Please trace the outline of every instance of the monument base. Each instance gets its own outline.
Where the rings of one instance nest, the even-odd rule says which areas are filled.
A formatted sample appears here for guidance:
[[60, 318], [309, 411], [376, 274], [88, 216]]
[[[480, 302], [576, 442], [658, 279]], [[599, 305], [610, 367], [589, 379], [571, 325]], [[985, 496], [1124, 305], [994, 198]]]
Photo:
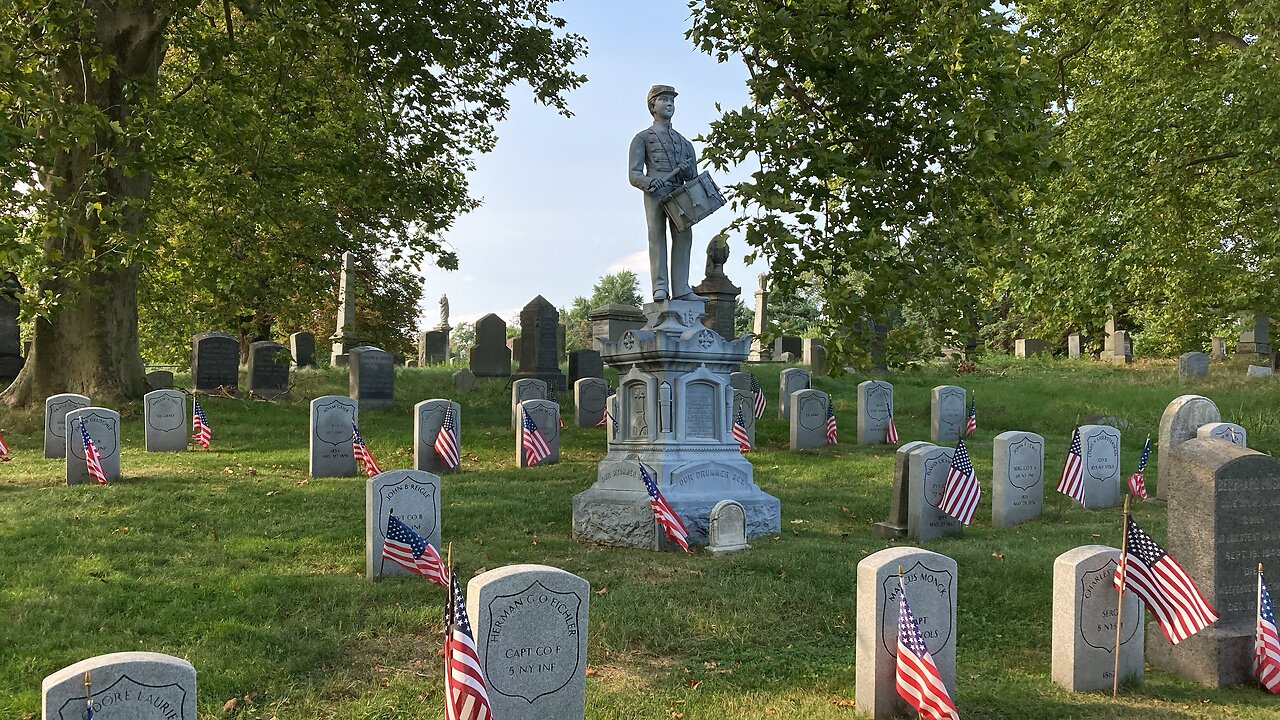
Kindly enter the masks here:
[[1176, 645], [1171, 645], [1156, 621], [1147, 625], [1146, 646], [1146, 660], [1150, 665], [1209, 687], [1219, 687], [1250, 682], [1252, 678], [1251, 663], [1254, 639], [1254, 626], [1242, 623], [1233, 625], [1214, 624]]
[[883, 521], [874, 524], [872, 530], [874, 536], [886, 539], [902, 539], [907, 537], [908, 531], [907, 526], [889, 522]]

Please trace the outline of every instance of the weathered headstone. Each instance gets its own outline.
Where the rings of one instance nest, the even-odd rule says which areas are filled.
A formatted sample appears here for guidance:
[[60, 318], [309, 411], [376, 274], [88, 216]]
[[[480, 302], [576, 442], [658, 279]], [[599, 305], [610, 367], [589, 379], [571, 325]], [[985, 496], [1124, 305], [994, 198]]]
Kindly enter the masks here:
[[752, 394], [751, 390], [752, 374], [745, 372], [732, 372], [730, 375], [730, 384], [735, 390], [739, 390], [748, 393], [748, 396]]
[[314, 356], [315, 348], [315, 335], [308, 331], [295, 332], [289, 336], [289, 349], [292, 360], [292, 364], [296, 367], [314, 367], [316, 364]]
[[375, 347], [363, 346], [349, 350], [349, 391], [351, 399], [355, 400], [363, 410], [376, 409], [394, 406], [394, 376], [395, 364], [391, 354]]
[[558, 340], [559, 316], [557, 309], [549, 302], [539, 295], [521, 310], [521, 338], [519, 354], [519, 368], [515, 375], [518, 378], [534, 378], [543, 380], [558, 391], [566, 390], [565, 377], [560, 371]]
[[1127, 364], [1132, 362], [1132, 345], [1127, 331], [1118, 329], [1117, 319], [1113, 316], [1106, 321], [1104, 347], [1099, 357], [1102, 361], [1114, 364]]
[[443, 364], [449, 361], [449, 348], [448, 344], [449, 332], [441, 329], [434, 329], [427, 331], [420, 332], [418, 336], [418, 363], [420, 367]]
[[477, 377], [508, 377], [511, 373], [511, 349], [507, 346], [506, 323], [497, 315], [490, 313], [480, 318], [475, 324], [476, 344], [470, 348], [468, 361], [470, 370]]
[[239, 342], [234, 338], [219, 332], [203, 332], [192, 337], [190, 364], [193, 387], [192, 391], [196, 393], [214, 393], [225, 392], [233, 394], [238, 393]]
[[941, 385], [933, 388], [931, 392], [931, 418], [930, 429], [931, 441], [935, 443], [954, 443], [964, 429], [967, 416], [966, 393], [964, 388], [951, 385]]
[[187, 450], [189, 435], [185, 394], [174, 390], [161, 389], [147, 393], [143, 398], [145, 432], [145, 445], [147, 452], [181, 452]]
[[1241, 314], [1241, 322], [1245, 325], [1245, 329], [1240, 333], [1236, 347], [1236, 353], [1244, 355], [1271, 356], [1271, 344], [1269, 338], [1269, 327], [1270, 321], [1267, 315], [1259, 313], [1246, 312]]
[[775, 360], [779, 361], [785, 364], [795, 364], [798, 359], [798, 354], [788, 351], [784, 351], [779, 355], [775, 356]]
[[827, 357], [825, 348], [820, 340], [812, 338], [805, 338], [802, 342], [802, 355], [803, 361], [813, 375], [825, 375], [827, 371]]
[[907, 537], [909, 526], [909, 510], [911, 494], [910, 467], [910, 453], [919, 447], [931, 447], [932, 443], [924, 441], [912, 441], [899, 446], [895, 453], [895, 465], [889, 514], [886, 521], [875, 523], [872, 533], [879, 537], [890, 539], [899, 539]]
[[502, 567], [472, 577], [467, 586], [467, 612], [472, 624], [480, 665], [486, 679], [493, 717], [526, 720], [573, 720], [585, 717], [585, 694], [590, 586], [587, 580], [554, 567], [528, 564]]
[[768, 327], [768, 313], [767, 309], [768, 293], [768, 275], [763, 273], [758, 276], [759, 286], [755, 296], [755, 304], [752, 331], [753, 337], [748, 358], [749, 362], [765, 362], [772, 359], [771, 352], [766, 351], [763, 345], [762, 339]]
[[785, 353], [791, 353], [793, 359], [800, 357], [803, 351], [802, 341], [801, 338], [794, 336], [781, 336], [775, 339], [773, 346], [773, 358], [776, 360], [782, 360]]
[[173, 375], [172, 371], [162, 370], [147, 372], [145, 377], [149, 390], [172, 389], [174, 386]]
[[748, 440], [752, 448], [756, 448], [756, 419], [754, 415], [754, 401], [750, 392], [734, 388], [733, 417], [741, 416]]
[[66, 434], [65, 417], [68, 412], [88, 407], [91, 400], [85, 396], [73, 393], [63, 393], [47, 397], [45, 404], [44, 441], [44, 457], [49, 458], [66, 458]]
[[518, 335], [507, 340], [507, 345], [512, 358], [517, 364], [521, 353], [521, 339]]
[[811, 381], [809, 372], [800, 368], [786, 368], [781, 372], [779, 380], [779, 391], [778, 418], [786, 420], [790, 418], [790, 397], [792, 393], [811, 387]]
[[511, 423], [512, 429], [519, 429], [521, 420], [518, 410], [519, 403], [528, 400], [546, 400], [548, 396], [548, 389], [546, 384], [543, 380], [529, 378], [515, 380], [512, 385], [511, 416]]
[[[560, 455], [560, 409], [557, 403], [546, 400], [528, 400], [519, 403], [517, 410], [526, 412], [543, 435], [550, 450], [550, 455], [538, 462], [538, 466], [557, 463]], [[522, 433], [518, 430], [515, 434], [515, 447], [518, 467], [529, 467], [527, 455], [522, 443]]]
[[1121, 435], [1119, 430], [1105, 425], [1084, 425], [1079, 428], [1081, 437], [1085, 503], [1083, 507], [1090, 508], [1112, 507], [1120, 503], [1123, 484], [1121, 477], [1120, 462]]
[[857, 572], [855, 704], [858, 712], [866, 714], [873, 720], [881, 720], [909, 714], [910, 708], [897, 692], [895, 680], [899, 610], [899, 567], [910, 609], [918, 624], [925, 644], [932, 656], [949, 694], [955, 698], [956, 674], [957, 563], [947, 556], [912, 547], [894, 547], [874, 553], [858, 563]]
[[1244, 427], [1234, 423], [1216, 422], [1200, 426], [1197, 430], [1196, 437], [1200, 439], [1207, 439], [1222, 440], [1243, 447], [1247, 447], [1247, 433]]
[[476, 376], [468, 368], [462, 368], [452, 374], [452, 377], [455, 389], [464, 392], [469, 392], [475, 389], [477, 382]]
[[268, 399], [287, 393], [289, 386], [289, 373], [291, 361], [287, 349], [281, 344], [268, 341], [261, 341], [250, 344], [247, 377], [248, 392], [251, 396]]
[[1221, 337], [1213, 337], [1211, 340], [1211, 349], [1210, 358], [1213, 360], [1222, 360], [1227, 357], [1226, 344], [1226, 339]]
[[1024, 358], [1040, 355], [1049, 356], [1052, 351], [1051, 346], [1047, 341], [1040, 339], [1017, 339], [1015, 342], [1015, 357]]
[[791, 394], [790, 423], [790, 449], [793, 451], [810, 448], [823, 447], [827, 445], [826, 431], [830, 398], [826, 392], [810, 389], [801, 389]]
[[596, 350], [580, 349], [569, 352], [568, 359], [568, 382], [571, 387], [579, 380], [585, 378], [603, 378], [603, 364], [600, 353]]
[[635, 305], [625, 304], [611, 304], [593, 309], [588, 313], [588, 319], [591, 324], [593, 341], [592, 348], [597, 351], [603, 350], [603, 343], [597, 338], [606, 338], [611, 341], [618, 342], [626, 332], [643, 328], [646, 324], [646, 319], [641, 309]]
[[358, 405], [352, 398], [341, 396], [322, 396], [311, 400], [310, 409], [309, 474], [314, 478], [352, 476], [356, 474], [356, 462], [353, 451], [353, 423], [358, 422]]
[[893, 415], [893, 406], [894, 388], [889, 382], [869, 380], [859, 383], [857, 387], [857, 444], [878, 444], [887, 442], [886, 434], [890, 420]]
[[1178, 372], [1179, 376], [1185, 378], [1198, 377], [1207, 377], [1209, 368], [1209, 356], [1201, 352], [1188, 352], [1179, 356], [1178, 361]]
[[1156, 476], [1157, 480], [1157, 498], [1166, 499], [1164, 469], [1169, 463], [1169, 454], [1172, 449], [1181, 443], [1196, 437], [1198, 428], [1204, 424], [1222, 421], [1217, 406], [1208, 398], [1197, 395], [1183, 395], [1173, 400], [1166, 408], [1160, 420], [1158, 439], [1156, 444], [1157, 454]]
[[459, 404], [446, 399], [431, 399], [417, 403], [414, 407], [414, 468], [439, 475], [458, 471], [458, 468], [450, 468], [440, 457], [434, 447], [444, 420], [446, 411], [451, 408], [453, 412], [453, 420], [461, 448], [461, 408]]
[[1078, 333], [1072, 333], [1067, 336], [1067, 349], [1069, 358], [1080, 358], [1083, 354], [1083, 336]]
[[[1116, 590], [1112, 583], [1120, 556], [1120, 549], [1098, 545], [1087, 545], [1070, 550], [1055, 558], [1053, 569], [1052, 679], [1071, 693], [1112, 688], [1115, 668], [1116, 622], [1119, 603]], [[1144, 673], [1143, 605], [1132, 592], [1126, 588], [1121, 624], [1119, 676], [1122, 683], [1129, 680], [1142, 681]]]
[[574, 383], [574, 423], [577, 428], [589, 428], [596, 427], [605, 416], [606, 404], [610, 391], [608, 383], [604, 379], [591, 377], [580, 379]]
[[[196, 720], [197, 694], [196, 671], [187, 660], [154, 652], [120, 652], [93, 657], [64, 668], [44, 678], [42, 688], [42, 720], [84, 720], [91, 709], [94, 720]], [[86, 675], [90, 682], [86, 688]]]
[[745, 508], [735, 500], [721, 500], [712, 509], [708, 522], [709, 551], [714, 554], [726, 553], [751, 548], [747, 542]]
[[89, 475], [86, 464], [81, 424], [87, 429], [99, 453], [103, 473], [109, 482], [120, 478], [120, 463], [119, 412], [105, 408], [92, 406], [68, 412], [66, 416], [66, 481], [68, 485], [96, 482]]
[[1247, 367], [1246, 377], [1251, 378], [1263, 378], [1272, 376], [1274, 370], [1268, 365], [1252, 365], [1252, 364]]
[[383, 559], [382, 555], [389, 515], [393, 513], [400, 520], [439, 550], [441, 542], [441, 481], [437, 475], [421, 470], [392, 470], [370, 477], [366, 483], [366, 578], [371, 580], [383, 576], [413, 574], [409, 570], [394, 562]]
[[918, 446], [911, 451], [909, 457], [908, 537], [921, 542], [962, 532], [963, 524], [939, 509], [945, 489], [953, 453], [952, 448], [928, 444]]
[[1041, 517], [1045, 491], [1043, 479], [1044, 469], [1044, 441], [1041, 436], [1031, 432], [1007, 431], [995, 436], [993, 451], [992, 523], [995, 528], [1008, 527]]

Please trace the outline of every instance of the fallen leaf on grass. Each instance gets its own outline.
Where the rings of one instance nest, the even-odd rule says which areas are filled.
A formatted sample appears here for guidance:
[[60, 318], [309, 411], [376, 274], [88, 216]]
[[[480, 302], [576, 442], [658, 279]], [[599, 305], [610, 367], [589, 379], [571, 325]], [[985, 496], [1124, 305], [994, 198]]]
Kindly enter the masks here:
[[993, 552], [992, 557], [1002, 561], [1006, 558], [1005, 557], [1002, 553], [997, 552]]
[[764, 711], [766, 715], [770, 715], [775, 714], [778, 712], [777, 708], [771, 706], [767, 706]]
[[690, 679], [688, 681], [688, 685], [691, 690], [698, 690], [703, 681], [699, 680]]
[[245, 474], [251, 476], [256, 476], [257, 473], [254, 467], [249, 467], [245, 470]]
[[599, 672], [594, 666], [588, 665], [585, 672], [586, 677], [595, 677], [599, 675]]
[[224, 703], [223, 710], [224, 713], [233, 713], [236, 711], [238, 704], [238, 699], [235, 697], [233, 697]]
[[713, 661], [711, 662], [704, 662], [704, 669], [713, 669], [717, 667], [717, 663]]
[[678, 711], [672, 710], [670, 713], [670, 717], [679, 720], [684, 717], [683, 713]]
[[268, 491], [265, 495], [269, 497], [274, 495], [279, 494], [279, 491]]
[[295, 481], [295, 485], [300, 486], [305, 486], [309, 484], [310, 480], [308, 478], [305, 478]]
[[234, 474], [235, 471], [230, 467], [224, 467], [223, 473], [227, 474]]
[[608, 587], [603, 587], [594, 592], [596, 596], [602, 596], [608, 593]]
[[856, 703], [854, 702], [856, 701], [846, 698], [837, 697], [832, 699], [832, 703], [839, 707], [855, 707]]

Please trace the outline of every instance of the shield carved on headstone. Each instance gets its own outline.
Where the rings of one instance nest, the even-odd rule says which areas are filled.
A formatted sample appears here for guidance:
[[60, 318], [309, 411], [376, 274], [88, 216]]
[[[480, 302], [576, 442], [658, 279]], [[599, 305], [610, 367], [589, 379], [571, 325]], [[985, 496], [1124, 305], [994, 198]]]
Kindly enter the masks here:
[[865, 412], [868, 417], [878, 422], [886, 422], [890, 416], [892, 400], [891, 390], [887, 385], [876, 383], [867, 388], [866, 397], [866, 408]]
[[[1077, 616], [1080, 620], [1079, 629], [1082, 639], [1088, 646], [1110, 653], [1114, 651], [1116, 634], [1115, 619], [1118, 608], [1118, 602], [1112, 582], [1117, 568], [1117, 561], [1108, 557], [1100, 568], [1083, 571], [1081, 578], [1080, 607]], [[1121, 645], [1128, 643], [1133, 637], [1142, 623], [1133, 623], [1121, 629], [1122, 636]], [[1110, 622], [1100, 623], [1095, 620], [1100, 617], [1107, 618]]]
[[[509, 697], [520, 697], [530, 703], [562, 689], [574, 678], [578, 665], [581, 619], [581, 599], [573, 593], [551, 591], [539, 580], [521, 592], [497, 596], [489, 603], [489, 616], [494, 620], [486, 654], [485, 672], [493, 690]], [[535, 629], [542, 641], [529, 643], [530, 631]], [[499, 628], [509, 623], [514, 631], [502, 632]]]
[[[87, 429], [103, 461], [112, 457], [119, 451], [118, 430], [117, 423], [114, 418], [101, 416], [95, 413], [80, 417], [80, 421]], [[84, 460], [84, 448], [83, 443], [72, 441], [69, 446], [72, 455], [79, 460]], [[73, 432], [79, 433], [78, 426]]]
[[[430, 538], [435, 534], [436, 514], [433, 510], [437, 505], [435, 486], [417, 482], [409, 477], [402, 482], [392, 485], [385, 485], [379, 488], [379, 496], [374, 511], [375, 517], [384, 518], [384, 509], [394, 509], [399, 506], [398, 518], [423, 538]], [[385, 538], [385, 522], [379, 522], [374, 526], [379, 538]], [[407, 492], [421, 497], [409, 499], [404, 496]], [[416, 512], [420, 509], [426, 512]]]
[[945, 489], [947, 476], [945, 472], [939, 472], [939, 466], [949, 469], [952, 461], [950, 456], [938, 455], [923, 461], [923, 478], [924, 498], [926, 503], [935, 508], [939, 508]]
[[180, 397], [173, 395], [162, 395], [147, 400], [146, 416], [147, 422], [154, 429], [163, 432], [170, 432], [176, 430], [185, 425], [185, 414], [182, 408], [183, 401]]
[[[106, 687], [92, 687], [94, 716], [112, 717], [121, 716], [143, 720], [195, 720], [195, 717], [184, 717], [186, 690], [177, 683], [154, 685], [140, 683], [125, 674]], [[86, 695], [68, 698], [56, 711], [56, 720], [82, 720], [87, 714]]]
[[1015, 488], [1025, 491], [1040, 484], [1043, 474], [1043, 455], [1042, 444], [1025, 437], [1009, 445], [1008, 452], [1008, 482]]
[[1089, 476], [1100, 481], [1105, 481], [1115, 477], [1118, 471], [1116, 461], [1119, 456], [1119, 439], [1117, 435], [1111, 433], [1103, 432], [1095, 434], [1088, 438], [1085, 462]]
[[315, 429], [316, 437], [320, 440], [334, 446], [350, 442], [353, 438], [354, 408], [350, 405], [338, 401], [316, 406], [316, 414], [319, 419]]
[[[955, 600], [953, 591], [955, 580], [949, 569], [933, 569], [918, 561], [903, 572], [903, 582], [911, 609], [919, 624], [922, 638], [931, 653], [937, 654], [951, 642], [953, 631], [951, 618], [954, 614]], [[881, 589], [882, 597], [881, 638], [885, 649], [892, 655], [897, 655], [897, 623], [899, 603], [899, 578], [891, 574], [884, 579]]]

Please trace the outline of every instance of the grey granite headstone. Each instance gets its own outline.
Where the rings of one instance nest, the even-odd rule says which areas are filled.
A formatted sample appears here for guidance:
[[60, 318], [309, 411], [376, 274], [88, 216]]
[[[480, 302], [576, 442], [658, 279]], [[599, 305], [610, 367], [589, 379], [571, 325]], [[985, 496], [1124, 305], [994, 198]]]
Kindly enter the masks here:
[[414, 407], [414, 468], [439, 475], [449, 473], [458, 472], [459, 468], [449, 468], [439, 456], [434, 447], [447, 409], [452, 408], [455, 427], [458, 435], [460, 449], [462, 435], [461, 408], [459, 404], [446, 399], [432, 399], [418, 402]]
[[754, 401], [750, 392], [734, 388], [733, 417], [741, 415], [748, 439], [752, 448], [756, 448], [756, 419], [754, 415]]
[[1052, 351], [1051, 345], [1047, 341], [1039, 339], [1017, 339], [1015, 342], [1015, 357], [1024, 358], [1040, 355], [1049, 356]]
[[894, 388], [890, 383], [882, 381], [868, 381], [857, 384], [857, 444], [879, 444], [887, 442], [886, 434], [893, 411]]
[[606, 408], [606, 402], [610, 394], [610, 389], [608, 384], [604, 379], [593, 377], [578, 379], [574, 384], [574, 423], [576, 427], [583, 428], [596, 427], [605, 414]]
[[1273, 370], [1270, 366], [1260, 365], [1254, 365], [1250, 364], [1247, 368], [1246, 377], [1251, 378], [1263, 378], [1272, 376]]
[[297, 367], [314, 367], [316, 363], [314, 358], [315, 344], [315, 337], [313, 333], [307, 331], [295, 332], [289, 336], [289, 349], [293, 365]]
[[470, 348], [468, 361], [471, 372], [477, 377], [510, 377], [512, 355], [506, 339], [507, 324], [498, 316], [491, 313], [480, 318], [475, 324], [476, 344]]
[[809, 368], [810, 372], [814, 375], [825, 375], [827, 371], [827, 357], [825, 348], [821, 340], [812, 338], [806, 338], [802, 340], [802, 357], [803, 361]]
[[[196, 672], [193, 666], [184, 659], [153, 652], [121, 652], [97, 656], [81, 661], [45, 677], [42, 682], [42, 720], [84, 720], [88, 713], [88, 699], [92, 697], [93, 720], [196, 720], [197, 693]], [[91, 684], [86, 689], [85, 678], [87, 672]]]
[[779, 380], [779, 390], [778, 417], [786, 421], [790, 416], [790, 398], [791, 394], [800, 390], [809, 388], [811, 383], [809, 371], [799, 368], [786, 368], [781, 372]]
[[[751, 391], [752, 374], [745, 372], [732, 372], [730, 375], [730, 385], [736, 390], [745, 392], [752, 397], [752, 404], [751, 414], [754, 415], [754, 396]], [[761, 385], [761, 393], [765, 392]], [[754, 421], [752, 425], [754, 428]]]
[[364, 346], [350, 349], [349, 354], [349, 391], [351, 399], [355, 400], [362, 409], [376, 409], [394, 406], [394, 375], [395, 363], [391, 354], [375, 347]]
[[476, 376], [468, 368], [463, 368], [453, 373], [452, 377], [455, 389], [464, 392], [469, 392], [475, 389], [477, 382]]
[[518, 412], [519, 403], [528, 400], [540, 399], [544, 400], [548, 398], [548, 389], [546, 383], [542, 380], [529, 378], [515, 380], [512, 385], [511, 416], [511, 425], [513, 430], [518, 429], [520, 425], [520, 416]]
[[1240, 315], [1241, 322], [1246, 328], [1239, 334], [1236, 350], [1236, 354], [1247, 354], [1265, 356], [1269, 356], [1271, 352], [1271, 345], [1269, 339], [1269, 317], [1265, 314], [1250, 312], [1245, 312]]
[[[517, 412], [522, 411], [527, 412], [544, 437], [551, 452], [549, 456], [537, 463], [539, 466], [558, 463], [560, 455], [560, 409], [557, 403], [546, 400], [530, 400], [519, 403]], [[518, 467], [530, 467], [522, 443], [521, 433], [518, 429], [515, 435], [515, 445]]]
[[1120, 503], [1124, 482], [1121, 477], [1120, 462], [1121, 435], [1119, 430], [1105, 425], [1082, 425], [1080, 429], [1082, 452], [1085, 502], [1083, 507], [1090, 508], [1112, 507]]
[[1242, 426], [1232, 423], [1216, 422], [1203, 425], [1197, 429], [1196, 437], [1200, 439], [1207, 439], [1222, 440], [1243, 447], [1247, 447], [1247, 432]]
[[160, 370], [147, 373], [145, 377], [149, 390], [172, 389], [174, 386], [174, 377], [173, 372], [165, 370]]
[[1197, 436], [1198, 428], [1205, 424], [1222, 421], [1217, 406], [1208, 398], [1197, 395], [1183, 395], [1173, 400], [1166, 408], [1161, 417], [1156, 447], [1157, 457], [1156, 473], [1157, 483], [1157, 498], [1166, 499], [1163, 469], [1169, 465], [1169, 452], [1178, 445]]
[[314, 399], [310, 404], [309, 474], [313, 477], [339, 477], [355, 475], [357, 463], [353, 451], [353, 422], [358, 422], [358, 404], [350, 398], [343, 396], [323, 396]]
[[519, 368], [515, 375], [519, 378], [535, 378], [543, 380], [559, 392], [566, 389], [565, 377], [559, 368], [559, 315], [557, 309], [540, 295], [521, 310], [521, 339], [518, 356]]
[[493, 717], [524, 720], [579, 720], [585, 717], [585, 679], [587, 666], [590, 584], [583, 578], [550, 566], [526, 564], [496, 568], [472, 578], [467, 585], [467, 610], [473, 629], [481, 667], [485, 675]]
[[962, 532], [963, 524], [939, 510], [952, 460], [953, 448], [930, 445], [922, 445], [912, 450], [909, 456], [908, 537], [921, 542]]
[[49, 458], [65, 458], [67, 445], [66, 436], [65, 417], [68, 412], [88, 407], [91, 400], [85, 396], [73, 393], [63, 393], [46, 398], [45, 407], [44, 436], [44, 457]]
[[248, 392], [251, 396], [268, 399], [287, 393], [290, 379], [289, 375], [291, 360], [287, 349], [281, 344], [268, 341], [259, 341], [250, 344], [247, 377]]
[[912, 547], [894, 547], [874, 553], [859, 562], [857, 568], [855, 703], [857, 711], [877, 720], [907, 715], [910, 708], [897, 692], [895, 680], [899, 610], [899, 568], [902, 567], [902, 582], [912, 614], [916, 618], [925, 644], [933, 658], [949, 694], [954, 698], [956, 690], [957, 600], [957, 563], [947, 556]]
[[1072, 333], [1067, 336], [1068, 358], [1080, 358], [1083, 354], [1083, 336], [1078, 333]]
[[790, 449], [793, 451], [810, 448], [823, 447], [827, 445], [826, 431], [830, 399], [826, 392], [810, 389], [802, 389], [791, 394], [790, 423]]
[[585, 378], [604, 378], [601, 354], [597, 350], [581, 349], [569, 352], [568, 357], [568, 382], [571, 387], [579, 380]]
[[1114, 364], [1127, 364], [1133, 361], [1131, 340], [1127, 331], [1118, 328], [1117, 319], [1113, 316], [1106, 321], [1104, 347], [1098, 358], [1103, 361]]
[[1187, 352], [1178, 357], [1178, 373], [1180, 377], [1188, 378], [1193, 377], [1199, 378], [1208, 376], [1209, 364], [1209, 356], [1202, 352]]
[[951, 385], [941, 385], [933, 388], [931, 392], [931, 418], [930, 427], [931, 441], [935, 443], [954, 443], [959, 437], [965, 426], [967, 416], [966, 393], [964, 388]]
[[389, 514], [393, 512], [395, 516], [440, 551], [441, 537], [441, 480], [436, 474], [420, 470], [393, 470], [380, 473], [367, 480], [365, 497], [366, 503], [366, 579], [395, 575], [409, 575], [414, 573], [396, 563], [383, 559], [382, 554]]
[[437, 328], [432, 330], [419, 333], [418, 340], [418, 362], [420, 367], [442, 364], [449, 361], [449, 331]]
[[801, 338], [794, 336], [781, 336], [776, 338], [773, 344], [773, 358], [776, 360], [783, 360], [783, 356], [789, 352], [792, 356], [792, 362], [796, 358], [800, 357], [803, 351]]
[[714, 554], [726, 553], [751, 548], [747, 542], [745, 508], [735, 500], [721, 500], [712, 509], [708, 522], [709, 551]]
[[143, 398], [145, 433], [145, 445], [147, 452], [181, 452], [187, 450], [190, 435], [185, 394], [174, 390], [162, 390], [148, 392]]
[[875, 536], [890, 539], [899, 539], [907, 537], [909, 524], [909, 511], [911, 492], [910, 469], [910, 453], [919, 447], [933, 447], [932, 443], [924, 441], [912, 441], [899, 446], [895, 453], [895, 465], [889, 514], [886, 521], [875, 523], [872, 529]]
[[1043, 479], [1044, 471], [1044, 439], [1033, 432], [1007, 431], [995, 436], [993, 450], [992, 525], [997, 528], [1008, 527], [1039, 518], [1042, 512], [1045, 490]]
[[219, 332], [203, 332], [192, 337], [190, 362], [193, 390], [197, 393], [223, 393], [238, 394], [239, 344], [235, 338]]
[[84, 444], [80, 427], [83, 422], [98, 450], [103, 473], [109, 482], [120, 478], [120, 463], [119, 412], [105, 408], [92, 406], [68, 412], [66, 416], [66, 483], [70, 485], [95, 482], [89, 475], [85, 461]]
[[608, 414], [606, 421], [607, 436], [610, 443], [617, 440], [620, 423], [618, 422], [619, 402], [618, 394], [615, 393], [609, 396], [607, 400]]
[[[1056, 558], [1053, 567], [1052, 674], [1053, 681], [1071, 692], [1112, 689], [1114, 678], [1118, 597], [1113, 581], [1120, 555], [1120, 549], [1098, 545], [1087, 545], [1069, 550]], [[1143, 606], [1137, 597], [1126, 588], [1120, 632], [1120, 681], [1143, 680], [1144, 660]]]

